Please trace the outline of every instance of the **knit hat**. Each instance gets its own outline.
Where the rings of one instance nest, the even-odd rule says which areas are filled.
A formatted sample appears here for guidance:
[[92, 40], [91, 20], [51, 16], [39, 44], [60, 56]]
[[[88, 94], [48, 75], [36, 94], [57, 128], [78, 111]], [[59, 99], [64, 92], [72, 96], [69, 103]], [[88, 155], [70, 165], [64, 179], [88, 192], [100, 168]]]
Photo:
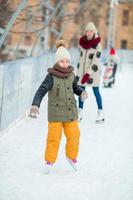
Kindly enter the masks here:
[[56, 63], [61, 60], [64, 59], [72, 60], [71, 59], [70, 54], [67, 49], [67, 45], [68, 47], [66, 40], [59, 40], [56, 42], [56, 46], [57, 50], [55, 54], [55, 63]]
[[97, 30], [96, 27], [93, 22], [89, 22], [85, 28], [85, 31], [93, 31], [96, 35], [98, 32]]

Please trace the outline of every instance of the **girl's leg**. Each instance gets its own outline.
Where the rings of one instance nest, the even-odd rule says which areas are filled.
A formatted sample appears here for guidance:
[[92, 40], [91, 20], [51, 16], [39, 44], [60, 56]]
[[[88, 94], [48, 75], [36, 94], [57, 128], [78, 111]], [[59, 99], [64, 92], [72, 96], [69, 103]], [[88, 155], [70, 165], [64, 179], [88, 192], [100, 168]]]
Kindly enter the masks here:
[[79, 148], [79, 143], [80, 133], [78, 125], [78, 122], [76, 121], [72, 121], [74, 122], [64, 122], [63, 124], [64, 128], [64, 132], [67, 140], [66, 145], [66, 157], [70, 159], [76, 159], [78, 154]]
[[62, 129], [63, 123], [61, 122], [49, 122], [48, 125], [48, 130], [47, 141], [45, 153], [45, 160], [50, 162], [53, 163], [56, 161], [59, 147], [62, 134]]
[[[78, 96], [79, 108], [82, 109], [83, 109], [83, 106], [84, 102], [80, 100], [82, 99], [79, 97]], [[85, 90], [85, 86], [79, 86], [84, 90]]]
[[93, 90], [96, 100], [98, 109], [101, 110], [103, 109], [102, 102], [101, 93], [100, 95], [99, 87], [93, 87], [92, 86]]

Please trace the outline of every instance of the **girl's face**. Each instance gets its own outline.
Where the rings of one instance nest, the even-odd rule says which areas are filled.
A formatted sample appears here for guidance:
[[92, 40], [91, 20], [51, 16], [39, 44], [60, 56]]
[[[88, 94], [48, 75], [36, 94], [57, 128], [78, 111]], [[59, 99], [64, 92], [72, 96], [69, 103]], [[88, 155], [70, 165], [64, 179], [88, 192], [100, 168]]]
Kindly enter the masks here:
[[63, 59], [59, 61], [58, 61], [57, 65], [58, 63], [61, 67], [66, 68], [68, 67], [70, 63], [69, 59]]
[[85, 34], [89, 40], [93, 38], [94, 34], [94, 32], [90, 30], [89, 30], [85, 32]]

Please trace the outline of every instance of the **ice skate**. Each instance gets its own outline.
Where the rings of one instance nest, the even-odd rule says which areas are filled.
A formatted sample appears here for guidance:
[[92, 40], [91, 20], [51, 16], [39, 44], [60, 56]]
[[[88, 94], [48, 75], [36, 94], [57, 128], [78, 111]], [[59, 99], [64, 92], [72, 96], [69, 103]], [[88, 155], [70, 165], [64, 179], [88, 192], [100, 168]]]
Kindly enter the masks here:
[[83, 109], [79, 108], [78, 113], [78, 121], [82, 121], [83, 117]]
[[77, 163], [78, 163], [76, 159], [71, 159], [67, 158], [68, 163], [70, 164], [72, 168], [76, 171], [78, 170], [78, 166]]
[[105, 120], [103, 112], [104, 111], [99, 109], [98, 111], [97, 120], [96, 118], [96, 123], [103, 123]]
[[53, 165], [54, 164], [48, 161], [45, 161], [44, 169], [44, 173], [47, 174], [49, 174], [51, 172]]

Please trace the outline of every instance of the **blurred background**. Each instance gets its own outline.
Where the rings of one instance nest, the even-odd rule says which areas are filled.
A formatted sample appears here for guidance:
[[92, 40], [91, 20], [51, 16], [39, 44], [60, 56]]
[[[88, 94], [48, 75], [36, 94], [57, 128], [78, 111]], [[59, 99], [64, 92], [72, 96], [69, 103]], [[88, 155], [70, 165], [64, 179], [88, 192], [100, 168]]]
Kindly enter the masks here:
[[3, 61], [12, 60], [29, 56], [39, 55], [45, 52], [46, 50], [54, 48], [55, 42], [57, 39], [62, 37], [66, 39], [69, 43], [69, 47], [78, 47], [78, 40], [84, 30], [85, 25], [90, 21], [94, 22], [98, 28], [102, 40], [102, 44], [104, 49], [109, 48], [109, 45], [113, 45], [115, 49], [126, 49], [130, 50], [133, 49], [133, 0], [118, 0], [120, 1], [112, 0], [67, 0], [25, 0], [0, 0], [0, 58], [1, 62]]

